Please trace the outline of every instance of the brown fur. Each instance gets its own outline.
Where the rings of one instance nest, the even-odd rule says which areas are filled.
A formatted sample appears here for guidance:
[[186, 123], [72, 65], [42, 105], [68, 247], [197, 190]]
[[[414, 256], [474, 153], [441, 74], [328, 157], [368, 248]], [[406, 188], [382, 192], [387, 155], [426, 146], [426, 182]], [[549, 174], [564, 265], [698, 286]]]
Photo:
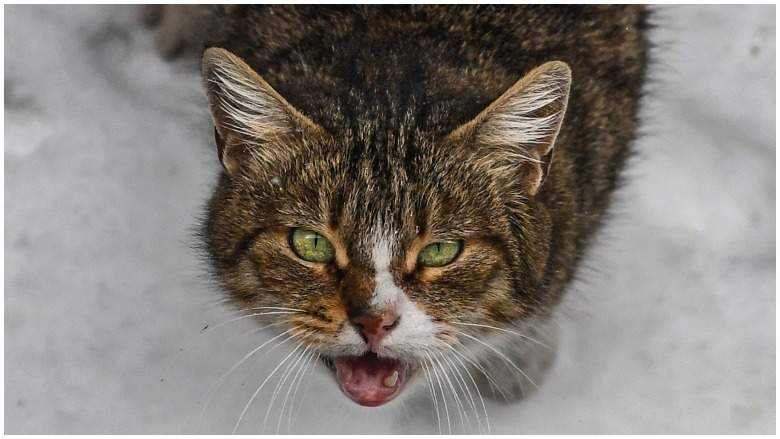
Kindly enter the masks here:
[[[645, 11], [641, 6], [375, 6], [341, 7], [236, 6], [214, 8], [198, 38], [229, 52], [207, 51], [204, 72], [225, 170], [211, 199], [203, 234], [216, 276], [241, 307], [282, 306], [308, 310], [290, 319], [315, 330], [312, 340], [324, 345], [344, 325], [351, 310], [367, 307], [374, 287], [371, 253], [373, 232], [388, 227], [395, 231], [393, 275], [398, 286], [437, 322], [456, 320], [503, 326], [546, 316], [560, 300], [586, 246], [603, 217], [634, 137], [647, 48], [644, 37]], [[543, 70], [531, 71], [553, 60], [558, 64], [547, 65], [573, 77], [563, 126], [539, 145], [520, 145], [532, 160], [513, 162], [503, 153], [508, 147], [484, 141], [485, 120]], [[251, 127], [249, 135], [231, 130], [231, 118], [222, 109], [223, 90], [211, 79], [225, 59], [234, 64], [289, 117]], [[295, 226], [321, 231], [337, 248], [337, 262], [324, 266], [303, 262], [291, 252], [286, 237]], [[465, 249], [454, 263], [440, 268], [415, 267], [416, 254], [431, 239], [463, 238]], [[563, 113], [567, 103], [563, 99], [536, 116]], [[178, 36], [182, 48], [192, 39], [185, 33]]]

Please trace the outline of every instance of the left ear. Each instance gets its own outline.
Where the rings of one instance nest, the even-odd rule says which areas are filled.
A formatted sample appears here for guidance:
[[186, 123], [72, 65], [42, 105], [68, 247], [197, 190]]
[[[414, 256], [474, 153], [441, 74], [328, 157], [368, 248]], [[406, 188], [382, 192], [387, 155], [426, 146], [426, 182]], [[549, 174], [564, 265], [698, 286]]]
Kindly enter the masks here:
[[305, 148], [304, 138], [324, 137], [324, 131], [290, 104], [242, 59], [228, 51], [220, 48], [210, 48], [204, 51], [202, 62], [202, 76], [215, 128], [215, 137], [220, 161], [229, 175], [236, 175], [239, 171], [262, 172], [279, 165], [280, 161]]
[[554, 144], [563, 121], [567, 105], [571, 81], [571, 70], [565, 62], [552, 61], [533, 69], [472, 120], [455, 130], [447, 139], [450, 144], [460, 144], [467, 148], [468, 155], [480, 165], [484, 166], [498, 178], [514, 186], [519, 184], [522, 192], [532, 196], [536, 194], [544, 180], [552, 160]]

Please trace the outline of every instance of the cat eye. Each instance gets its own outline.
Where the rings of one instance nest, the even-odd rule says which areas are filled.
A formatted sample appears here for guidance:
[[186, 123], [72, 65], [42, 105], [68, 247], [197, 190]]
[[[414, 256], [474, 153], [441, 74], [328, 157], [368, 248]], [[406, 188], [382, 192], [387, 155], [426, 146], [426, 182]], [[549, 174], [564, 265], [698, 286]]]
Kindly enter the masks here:
[[307, 229], [297, 228], [292, 231], [290, 238], [290, 245], [297, 256], [304, 260], [311, 262], [324, 263], [328, 263], [334, 260], [335, 256], [335, 250], [333, 246], [325, 237], [318, 233]]
[[442, 240], [430, 244], [421, 250], [418, 256], [418, 262], [421, 266], [430, 267], [440, 267], [450, 264], [459, 254], [462, 248], [462, 240]]

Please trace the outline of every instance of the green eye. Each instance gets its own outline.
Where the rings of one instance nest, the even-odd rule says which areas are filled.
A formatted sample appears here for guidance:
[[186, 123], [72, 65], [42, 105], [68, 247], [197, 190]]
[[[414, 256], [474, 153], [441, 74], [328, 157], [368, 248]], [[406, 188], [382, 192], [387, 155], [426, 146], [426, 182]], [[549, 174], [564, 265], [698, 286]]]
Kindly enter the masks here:
[[290, 244], [293, 250], [301, 259], [312, 262], [325, 263], [333, 261], [335, 256], [335, 250], [332, 244], [324, 237], [318, 233], [307, 229], [295, 228], [291, 234], [290, 239]]
[[458, 255], [462, 247], [462, 241], [458, 240], [442, 240], [430, 244], [421, 250], [418, 256], [418, 263], [423, 266], [430, 267], [439, 267], [444, 266], [452, 262]]

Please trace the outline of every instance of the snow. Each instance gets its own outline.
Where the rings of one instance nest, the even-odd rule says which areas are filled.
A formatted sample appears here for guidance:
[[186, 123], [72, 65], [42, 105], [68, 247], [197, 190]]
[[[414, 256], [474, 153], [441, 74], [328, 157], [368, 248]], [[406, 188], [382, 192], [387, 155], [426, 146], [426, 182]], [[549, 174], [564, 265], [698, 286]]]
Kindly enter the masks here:
[[[202, 277], [202, 266], [191, 247], [194, 225], [219, 169], [195, 62], [165, 63], [153, 53], [151, 35], [137, 23], [134, 7], [81, 6], [9, 6], [5, 8], [5, 422], [6, 433], [130, 433], [229, 432], [252, 392], [288, 351], [286, 345], [246, 363], [222, 383], [203, 411], [208, 390], [240, 357], [269, 337], [250, 333], [254, 326], [246, 319], [215, 327], [234, 316]], [[639, 153], [627, 172], [629, 183], [618, 195], [613, 214], [561, 308], [562, 344], [558, 360], [539, 392], [519, 405], [488, 404], [494, 433], [773, 433], [775, 422], [775, 6], [664, 7], [660, 8], [654, 40], [659, 42]], [[290, 431], [302, 433], [436, 433], [426, 391], [378, 409], [360, 408], [340, 394], [333, 379], [320, 369], [300, 388]], [[238, 431], [259, 432], [273, 387], [258, 397]], [[266, 432], [275, 432], [281, 397], [277, 397]]]

